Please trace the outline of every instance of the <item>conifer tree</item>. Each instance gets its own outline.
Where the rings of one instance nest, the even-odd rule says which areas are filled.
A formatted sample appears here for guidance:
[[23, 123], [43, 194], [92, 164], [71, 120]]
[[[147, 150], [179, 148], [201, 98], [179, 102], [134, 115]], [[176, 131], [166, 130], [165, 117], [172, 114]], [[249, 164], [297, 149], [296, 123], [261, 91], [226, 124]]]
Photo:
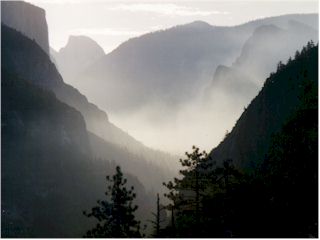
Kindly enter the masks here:
[[98, 221], [97, 225], [93, 229], [88, 231], [85, 237], [96, 237], [113, 238], [136, 237], [141, 237], [140, 230], [140, 222], [135, 219], [134, 213], [138, 207], [132, 203], [136, 196], [136, 194], [132, 191], [134, 190], [133, 186], [128, 190], [126, 187], [127, 180], [123, 176], [123, 172], [122, 174], [121, 169], [118, 165], [116, 168], [116, 173], [111, 179], [108, 175], [106, 179], [108, 183], [107, 192], [104, 194], [107, 196], [107, 200], [97, 200], [98, 205], [92, 208], [90, 213], [83, 212], [85, 216], [90, 217], [95, 217]]
[[191, 218], [196, 226], [200, 224], [200, 220], [201, 216], [200, 212], [201, 208], [201, 199], [202, 193], [207, 184], [208, 179], [209, 179], [208, 175], [211, 171], [206, 171], [209, 166], [211, 165], [208, 160], [208, 155], [205, 151], [201, 152], [198, 147], [192, 146], [193, 152], [191, 153], [186, 152], [187, 159], [180, 159], [180, 163], [184, 169], [179, 171], [182, 176], [182, 179], [174, 178], [174, 180], [164, 184], [170, 192], [164, 195], [173, 202], [166, 207], [171, 210], [172, 220], [172, 229], [174, 230], [175, 211], [179, 213], [180, 216], [184, 215], [184, 212], [188, 212], [187, 214], [191, 213], [192, 217]]
[[161, 218], [161, 211], [165, 210], [164, 209], [164, 208], [160, 203], [160, 199], [159, 194], [157, 194], [156, 213], [152, 213], [152, 214], [155, 218], [155, 221], [151, 221], [154, 227], [154, 230], [153, 237], [160, 237], [161, 226], [160, 226], [164, 221], [165, 220]]

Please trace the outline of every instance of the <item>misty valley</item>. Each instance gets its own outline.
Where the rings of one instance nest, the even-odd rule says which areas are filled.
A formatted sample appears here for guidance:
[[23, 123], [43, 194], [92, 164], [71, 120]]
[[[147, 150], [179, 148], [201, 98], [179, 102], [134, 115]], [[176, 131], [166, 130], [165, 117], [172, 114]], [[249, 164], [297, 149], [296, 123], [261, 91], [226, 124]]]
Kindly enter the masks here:
[[[95, 39], [85, 35], [70, 35], [65, 45], [58, 51], [51, 46], [51, 38], [56, 29], [47, 23], [51, 13], [35, 4], [22, 1], [1, 1], [1, 238], [78, 238], [83, 237], [106, 238], [232, 238], [318, 238], [318, 13], [272, 15], [229, 26], [212, 25], [202, 20], [193, 21], [145, 33], [122, 42], [112, 52], [106, 52]], [[212, 14], [217, 12], [190, 13], [186, 6], [178, 11], [179, 15]], [[127, 10], [123, 4], [120, 11]]]

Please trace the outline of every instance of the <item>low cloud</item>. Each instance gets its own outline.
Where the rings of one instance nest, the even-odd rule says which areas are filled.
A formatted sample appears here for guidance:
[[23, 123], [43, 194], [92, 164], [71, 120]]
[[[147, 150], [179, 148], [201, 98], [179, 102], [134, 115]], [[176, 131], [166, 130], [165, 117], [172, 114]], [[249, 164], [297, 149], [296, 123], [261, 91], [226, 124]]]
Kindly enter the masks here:
[[115, 6], [110, 7], [106, 7], [106, 10], [116, 11], [139, 12], [144, 12], [160, 14], [164, 15], [179, 16], [206, 16], [218, 14], [229, 14], [229, 12], [224, 11], [202, 10], [198, 8], [189, 7], [170, 3], [137, 3], [135, 4], [119, 4]]
[[125, 29], [104, 28], [76, 28], [78, 29], [73, 29], [69, 31], [69, 34], [72, 35], [97, 35], [116, 36], [135, 36], [144, 34], [147, 31], [137, 31]]

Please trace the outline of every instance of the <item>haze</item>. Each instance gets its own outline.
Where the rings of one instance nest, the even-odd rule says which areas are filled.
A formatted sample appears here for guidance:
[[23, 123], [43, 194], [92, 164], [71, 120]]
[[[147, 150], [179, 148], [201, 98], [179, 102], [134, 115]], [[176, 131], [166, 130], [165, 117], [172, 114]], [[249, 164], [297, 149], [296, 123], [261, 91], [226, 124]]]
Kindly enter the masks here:
[[[256, 19], [293, 13], [315, 13], [318, 9], [318, 1], [261, 1], [257, 2], [247, 1], [214, 1], [198, 2], [194, 1], [156, 2], [152, 1], [146, 2], [124, 1], [120, 2], [102, 1], [73, 1], [47, 0], [43, 1], [34, 0], [30, 2], [45, 9], [49, 28], [50, 46], [56, 50], [65, 46], [70, 35], [83, 35], [88, 36], [94, 40], [104, 49], [105, 53], [109, 53], [126, 40], [148, 33], [199, 20], [206, 22], [214, 26], [229, 26], [238, 25]], [[69, 82], [87, 96], [89, 100], [96, 104], [107, 112], [111, 121], [147, 146], [177, 154], [181, 154], [195, 144], [208, 151], [222, 140], [227, 131], [231, 130], [243, 110], [255, 95], [249, 96], [237, 102], [237, 98], [228, 96], [222, 91], [215, 91], [214, 99], [209, 103], [203, 100], [203, 94], [211, 83], [216, 65], [204, 78], [202, 83], [197, 92], [189, 101], [174, 107], [164, 103], [156, 101], [133, 110], [111, 109], [106, 102], [95, 97], [92, 89], [97, 89], [101, 87], [90, 82], [89, 86], [85, 87]], [[258, 75], [257, 94], [266, 75]], [[230, 65], [237, 59], [233, 57], [217, 64]], [[285, 60], [288, 55], [284, 54]], [[296, 45], [292, 48], [297, 49]]]
[[276, 1], [272, 0], [266, 1], [221, 1], [219, 0], [207, 1], [134, 1], [128, 0], [120, 1], [98, 0], [26, 0], [45, 9], [49, 30], [50, 45], [57, 51], [66, 44], [68, 39], [69, 35], [85, 35], [91, 37], [103, 47], [106, 53], [110, 52], [121, 43], [130, 38], [149, 32], [191, 22], [197, 20], [205, 21], [212, 25], [224, 26], [237, 25], [254, 19], [293, 13], [313, 13], [318, 11], [318, 1]]

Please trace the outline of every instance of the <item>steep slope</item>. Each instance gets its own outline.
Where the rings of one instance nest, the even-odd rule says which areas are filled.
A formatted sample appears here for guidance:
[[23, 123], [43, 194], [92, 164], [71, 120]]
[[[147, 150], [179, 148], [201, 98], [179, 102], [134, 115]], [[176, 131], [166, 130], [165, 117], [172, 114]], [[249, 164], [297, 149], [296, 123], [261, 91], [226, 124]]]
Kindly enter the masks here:
[[218, 92], [222, 92], [226, 95], [237, 100], [237, 104], [241, 106], [247, 106], [249, 102], [257, 93], [263, 84], [262, 80], [266, 78], [270, 72], [274, 71], [279, 61], [286, 61], [289, 57], [294, 55], [296, 49], [301, 49], [309, 40], [318, 41], [318, 32], [312, 28], [296, 21], [289, 21], [286, 28], [280, 28], [274, 25], [264, 25], [257, 28], [249, 39], [245, 42], [240, 55], [230, 67], [219, 65], [216, 70], [211, 84], [207, 90], [205, 95], [206, 101], [210, 101]]
[[231, 98], [237, 99], [239, 105], [246, 105], [248, 101], [254, 97], [257, 93], [259, 88], [258, 88], [257, 84], [251, 81], [250, 72], [245, 72], [233, 67], [228, 67], [223, 65], [219, 65], [216, 69], [213, 79], [212, 85], [208, 89], [206, 93], [206, 101], [210, 101], [210, 95], [215, 95], [219, 92], [225, 94]]
[[[174, 169], [170, 168], [173, 167], [167, 163], [165, 159], [159, 158], [157, 162], [151, 161], [147, 159], [148, 153], [135, 154], [130, 151], [124, 147], [119, 146], [115, 144], [108, 142], [101, 138], [89, 132], [90, 145], [93, 152], [94, 157], [98, 159], [105, 158], [121, 166], [124, 171], [129, 173], [135, 176], [143, 183], [147, 186], [147, 190], [160, 193], [164, 193], [164, 189], [161, 185], [164, 179], [169, 179], [174, 176], [172, 173]], [[154, 157], [154, 158], [158, 157], [156, 151], [152, 157], [149, 152], [150, 158]], [[159, 169], [171, 169], [171, 171], [159, 171]], [[142, 171], [140, 170], [145, 169]]]
[[274, 25], [264, 25], [256, 29], [250, 38], [246, 42], [239, 57], [232, 66], [244, 72], [248, 72], [250, 76], [258, 86], [262, 85], [261, 79], [265, 79], [269, 73], [276, 70], [276, 64], [280, 61], [285, 61], [294, 54], [297, 49], [301, 49], [308, 41], [312, 40], [317, 43], [318, 39], [318, 31], [307, 25], [299, 22], [291, 20], [286, 28], [280, 28]]
[[272, 135], [280, 131], [282, 126], [297, 109], [301, 102], [300, 96], [307, 90], [308, 83], [311, 82], [318, 84], [318, 47], [313, 47], [308, 43], [308, 47], [303, 49], [301, 53], [297, 55], [295, 60], [289, 62], [285, 65], [279, 65], [276, 73], [272, 73], [265, 83], [262, 89], [243, 113], [235, 125], [233, 129], [219, 145], [214, 149], [210, 153], [211, 158], [219, 163], [227, 159], [232, 159], [237, 166], [246, 168], [250, 168], [260, 164], [268, 150]]
[[[87, 206], [86, 201], [92, 202], [89, 193], [97, 197], [97, 193], [86, 191], [86, 184], [90, 184], [84, 179], [89, 179], [85, 173], [90, 167], [91, 150], [84, 120], [79, 112], [65, 104], [57, 100], [54, 94], [39, 88], [2, 69], [1, 81], [2, 91], [1, 101], [2, 105], [2, 112], [1, 119], [2, 123], [1, 132], [2, 141], [1, 150], [1, 206], [2, 210], [1, 219], [1, 236], [6, 237], [44, 237], [81, 236], [81, 227], [90, 227], [81, 216], [81, 208]], [[76, 197], [80, 194], [81, 198]]]
[[[14, 30], [2, 25], [2, 49], [1, 53], [2, 59], [5, 59], [2, 64], [3, 68], [11, 72], [15, 72], [19, 75], [28, 79], [32, 79], [33, 83], [40, 86], [51, 90], [56, 94], [57, 98], [80, 111], [84, 117], [86, 124], [88, 130], [107, 141], [121, 146], [127, 148], [131, 153], [143, 155], [145, 159], [153, 162], [159, 166], [159, 171], [175, 172], [171, 169], [176, 163], [176, 158], [167, 154], [149, 149], [129, 135], [108, 121], [106, 113], [102, 111], [92, 104], [77, 90], [69, 85], [65, 84], [61, 76], [54, 65], [46, 54], [33, 42]], [[27, 56], [28, 61], [25, 60]], [[165, 166], [172, 166], [169, 168]], [[148, 185], [148, 182], [144, 183]]]
[[59, 72], [59, 69], [57, 65], [57, 61], [56, 60], [58, 52], [52, 48], [50, 46], [50, 51], [49, 49], [50, 54], [50, 58], [53, 63], [54, 63], [58, 70]]
[[21, 32], [25, 35], [29, 37], [30, 39], [34, 39], [47, 54], [49, 54], [48, 28], [45, 16], [45, 11], [40, 8], [23, 1], [1, 1], [1, 22], [14, 29]]
[[200, 92], [210, 80], [216, 67], [220, 64], [229, 64], [239, 55], [243, 45], [257, 27], [267, 24], [274, 24], [285, 28], [291, 20], [299, 21], [305, 24], [311, 24], [313, 29], [317, 24], [317, 14], [308, 15], [289, 15], [264, 19], [233, 27], [215, 27], [203, 22], [197, 22], [176, 27], [162, 31], [155, 32], [131, 39], [121, 45], [115, 50], [98, 61], [74, 79], [75, 86], [85, 93], [92, 101], [113, 112], [119, 112], [127, 110], [136, 110], [154, 102], [168, 105], [172, 108], [190, 100]]
[[[85, 69], [95, 62], [97, 60], [105, 55], [104, 51], [95, 41], [88, 37], [84, 36], [70, 36], [66, 46], [60, 49], [55, 55], [55, 57], [59, 71], [63, 77], [67, 81], [73, 79], [83, 69]], [[74, 85], [74, 82], [68, 82], [69, 84]]]
[[[91, 133], [88, 135], [84, 118], [77, 110], [58, 100], [54, 93], [48, 90], [48, 86], [55, 87], [61, 83], [50, 75], [54, 70], [51, 63], [47, 62], [48, 57], [38, 46], [34, 48], [35, 43], [29, 40], [14, 30], [2, 25], [2, 68], [1, 83], [2, 123], [1, 168], [2, 224], [1, 228], [3, 237], [81, 237], [94, 223], [83, 216], [82, 211], [91, 208], [97, 200], [102, 198], [105, 190], [105, 175], [112, 175], [116, 165], [127, 166], [134, 157], [145, 174], [149, 173], [149, 169], [144, 166], [142, 157], [137, 157], [130, 152], [120, 155], [121, 149], [115, 145], [106, 143], [100, 147], [109, 150], [103, 155], [99, 155], [99, 160], [92, 146]], [[140, 219], [145, 220], [150, 217], [153, 206], [150, 200], [154, 198], [154, 194], [145, 190], [145, 186], [149, 186], [153, 184], [142, 184], [137, 177], [125, 171], [129, 183], [134, 186], [138, 197], [136, 202], [140, 207], [137, 214]], [[155, 170], [150, 171], [155, 179], [160, 177], [158, 187], [164, 179], [159, 173], [161, 168], [157, 165]], [[35, 76], [36, 80], [29, 79], [25, 80], [20, 77], [24, 75]], [[47, 68], [47, 75], [41, 67]], [[34, 69], [28, 64], [34, 64]], [[119, 158], [113, 157], [119, 154]]]

